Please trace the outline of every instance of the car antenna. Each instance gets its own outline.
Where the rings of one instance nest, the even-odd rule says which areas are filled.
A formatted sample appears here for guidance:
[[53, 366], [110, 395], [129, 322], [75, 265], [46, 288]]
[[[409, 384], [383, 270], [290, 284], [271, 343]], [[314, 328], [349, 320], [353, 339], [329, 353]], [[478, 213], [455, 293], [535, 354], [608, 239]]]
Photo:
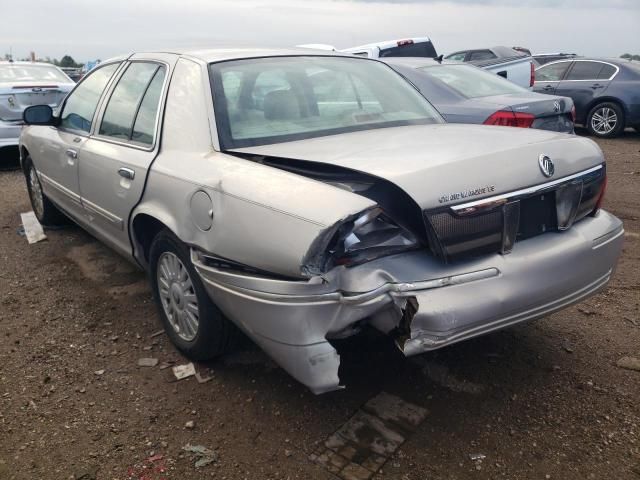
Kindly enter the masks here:
[[441, 64], [443, 59], [443, 54], [438, 55], [440, 56], [435, 57], [435, 61], [436, 61]]

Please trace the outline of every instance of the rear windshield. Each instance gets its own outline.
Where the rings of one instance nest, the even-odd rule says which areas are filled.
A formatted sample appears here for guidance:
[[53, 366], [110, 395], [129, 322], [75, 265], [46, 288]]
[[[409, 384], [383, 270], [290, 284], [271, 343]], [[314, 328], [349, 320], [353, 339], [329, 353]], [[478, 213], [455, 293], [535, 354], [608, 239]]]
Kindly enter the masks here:
[[443, 82], [456, 91], [467, 98], [477, 98], [497, 95], [519, 93], [528, 91], [497, 75], [486, 72], [476, 67], [465, 65], [441, 65], [439, 66], [422, 67], [418, 69], [426, 74]]
[[436, 51], [431, 41], [425, 41], [423, 42], [417, 42], [384, 49], [381, 49], [379, 56], [382, 57], [422, 57], [435, 58], [437, 55]]
[[0, 82], [35, 82], [48, 81], [66, 83], [73, 83], [67, 76], [55, 67], [48, 65], [0, 65]]
[[440, 123], [444, 122], [438, 112], [406, 81], [389, 67], [381, 62], [353, 57], [274, 57], [223, 62], [210, 64], [216, 119], [222, 148], [236, 148], [248, 146], [270, 144], [369, 129], [408, 125]]

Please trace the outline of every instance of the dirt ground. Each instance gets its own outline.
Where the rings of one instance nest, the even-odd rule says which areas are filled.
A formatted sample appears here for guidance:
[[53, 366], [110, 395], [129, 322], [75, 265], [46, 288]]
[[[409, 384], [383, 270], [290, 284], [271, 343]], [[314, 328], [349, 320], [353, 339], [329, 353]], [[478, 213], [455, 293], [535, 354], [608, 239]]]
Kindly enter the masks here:
[[[186, 363], [163, 335], [151, 336], [161, 328], [144, 274], [75, 226], [47, 231], [48, 240], [30, 246], [20, 234], [20, 213], [31, 210], [21, 172], [0, 171], [0, 479], [265, 479], [335, 479], [308, 456], [370, 399], [382, 390], [428, 410], [425, 420], [374, 478], [413, 480], [440, 479], [640, 479], [640, 372], [619, 368], [616, 361], [625, 356], [640, 357], [640, 134], [628, 132], [621, 138], [599, 142], [608, 160], [609, 185], [605, 207], [625, 221], [626, 241], [618, 272], [607, 291], [560, 313], [409, 360], [404, 358], [386, 338], [368, 333], [339, 343], [343, 390], [315, 397], [247, 342], [238, 353], [196, 368], [213, 379], [201, 384], [193, 377], [176, 382], [167, 363]], [[194, 455], [182, 449], [187, 445], [203, 445], [214, 453], [217, 461], [196, 469]], [[137, 361], [145, 356], [159, 359], [157, 367], [139, 367]], [[483, 460], [471, 460], [473, 454], [486, 455]]]

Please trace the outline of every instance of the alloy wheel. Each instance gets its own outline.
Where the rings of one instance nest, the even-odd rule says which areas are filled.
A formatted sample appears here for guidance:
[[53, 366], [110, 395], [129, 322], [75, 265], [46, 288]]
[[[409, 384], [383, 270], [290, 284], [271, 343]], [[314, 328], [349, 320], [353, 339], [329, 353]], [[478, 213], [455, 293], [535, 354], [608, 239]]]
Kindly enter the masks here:
[[41, 185], [36, 172], [32, 166], [29, 171], [29, 191], [31, 202], [37, 218], [42, 220], [44, 213], [44, 200]]
[[196, 293], [187, 269], [180, 259], [173, 252], [165, 252], [158, 258], [157, 275], [158, 293], [164, 312], [168, 319], [171, 326], [180, 338], [186, 341], [192, 341], [197, 335], [199, 323], [199, 311]]
[[594, 112], [591, 119], [591, 127], [597, 134], [606, 135], [612, 132], [617, 127], [618, 117], [614, 110], [608, 107], [602, 107]]

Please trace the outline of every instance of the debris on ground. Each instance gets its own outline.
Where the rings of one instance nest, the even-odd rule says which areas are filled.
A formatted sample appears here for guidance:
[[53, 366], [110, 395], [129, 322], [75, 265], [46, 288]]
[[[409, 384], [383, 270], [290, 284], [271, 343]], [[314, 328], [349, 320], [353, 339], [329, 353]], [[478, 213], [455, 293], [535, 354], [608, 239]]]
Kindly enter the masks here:
[[28, 242], [30, 244], [36, 243], [47, 238], [41, 225], [36, 217], [34, 211], [29, 211], [31, 212], [21, 213], [20, 215], [25, 234]]
[[195, 375], [196, 373], [195, 367], [193, 363], [187, 363], [189, 364], [179, 365], [172, 367], [172, 370], [177, 380], [181, 380]]
[[154, 338], [161, 335], [165, 333], [166, 332], [162, 329], [163, 330], [159, 330], [150, 335], [149, 338]]
[[193, 457], [197, 459], [195, 463], [195, 468], [201, 468], [210, 464], [217, 461], [217, 454], [212, 450], [202, 445], [192, 445], [188, 444], [181, 448], [187, 452], [193, 454]]
[[94, 371], [94, 374], [98, 376], [100, 376], [104, 374], [105, 373], [105, 369], [99, 369], [101, 370]]
[[629, 370], [640, 371], [640, 358], [626, 356], [617, 361], [617, 366]]
[[138, 361], [138, 366], [143, 367], [155, 367], [158, 363], [158, 359], [156, 358], [140, 358]]
[[486, 455], [481, 453], [471, 453], [473, 454], [469, 454], [469, 456], [470, 460], [475, 461], [480, 461], [485, 459], [486, 457]]
[[185, 423], [185, 428], [191, 430], [195, 428], [195, 422], [192, 420], [190, 420]]
[[213, 376], [202, 376], [199, 371], [194, 374], [196, 379], [200, 384], [205, 383], [213, 379]]
[[382, 392], [370, 400], [353, 416], [324, 442], [309, 458], [337, 476], [346, 480], [354, 478], [366, 480], [372, 477], [398, 449], [423, 421], [428, 413], [426, 409], [410, 403], [388, 393]]

